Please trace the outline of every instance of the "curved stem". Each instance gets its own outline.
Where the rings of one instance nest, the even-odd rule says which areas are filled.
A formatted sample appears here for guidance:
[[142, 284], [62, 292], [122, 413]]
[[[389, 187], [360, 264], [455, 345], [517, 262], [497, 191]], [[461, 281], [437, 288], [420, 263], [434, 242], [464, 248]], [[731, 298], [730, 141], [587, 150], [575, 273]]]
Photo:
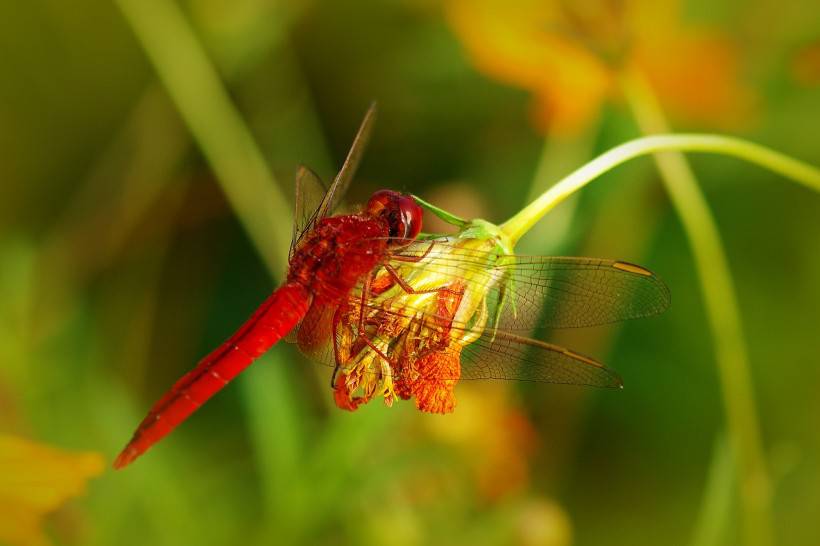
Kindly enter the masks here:
[[820, 169], [760, 145], [735, 137], [707, 134], [658, 134], [634, 139], [609, 150], [562, 179], [530, 204], [500, 226], [514, 243], [548, 212], [571, 195], [601, 175], [630, 160], [641, 156], [669, 151], [714, 153], [737, 157], [761, 166], [820, 192]]

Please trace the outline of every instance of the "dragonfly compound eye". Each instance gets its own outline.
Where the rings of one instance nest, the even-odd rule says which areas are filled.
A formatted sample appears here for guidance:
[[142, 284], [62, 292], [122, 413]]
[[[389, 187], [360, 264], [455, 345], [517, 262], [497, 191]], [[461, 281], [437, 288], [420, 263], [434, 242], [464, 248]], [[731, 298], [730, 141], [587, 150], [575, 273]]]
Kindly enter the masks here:
[[405, 195], [389, 190], [380, 190], [371, 197], [365, 210], [368, 215], [385, 219], [388, 225], [390, 237], [399, 240], [396, 242], [404, 244], [416, 238], [421, 231], [423, 211], [411, 196]]

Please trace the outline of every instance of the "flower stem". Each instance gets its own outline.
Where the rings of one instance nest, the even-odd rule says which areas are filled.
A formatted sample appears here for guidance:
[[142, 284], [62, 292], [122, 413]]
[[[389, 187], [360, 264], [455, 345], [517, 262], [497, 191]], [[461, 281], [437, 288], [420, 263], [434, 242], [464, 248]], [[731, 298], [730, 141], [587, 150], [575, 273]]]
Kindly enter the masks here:
[[732, 502], [735, 485], [735, 467], [733, 453], [724, 433], [720, 433], [714, 443], [713, 452], [702, 502], [690, 546], [717, 546], [724, 543], [727, 531], [727, 515]]
[[177, 4], [169, 0], [117, 0], [117, 4], [155, 68], [159, 77], [214, 171], [229, 201], [270, 271], [276, 276], [283, 270], [290, 240], [290, 231], [275, 228], [279, 219], [291, 217], [291, 208], [272, 175], [262, 154], [188, 21]]
[[[715, 221], [688, 162], [681, 153], [662, 153], [655, 157], [662, 179], [680, 219], [694, 255], [696, 268], [703, 290], [706, 310], [712, 332], [722, 392], [726, 411], [729, 442], [737, 472], [746, 543], [764, 546], [773, 543], [770, 485], [754, 398], [754, 393], [735, 289], [728, 262]], [[660, 106], [649, 84], [637, 72], [625, 75], [623, 84], [626, 97], [639, 126], [644, 133], [666, 132], [668, 127]], [[762, 153], [756, 148], [746, 150], [744, 145], [731, 141], [722, 145], [724, 151], [735, 154], [741, 149], [741, 156], [793, 177], [809, 185], [815, 184], [812, 170], [774, 153]]]
[[631, 140], [604, 153], [562, 179], [530, 204], [500, 226], [514, 243], [532, 228], [544, 215], [573, 194], [603, 174], [630, 160], [641, 156], [663, 152], [678, 151], [712, 153], [733, 156], [759, 165], [820, 192], [820, 169], [755, 143], [729, 136], [706, 134], [657, 134]]

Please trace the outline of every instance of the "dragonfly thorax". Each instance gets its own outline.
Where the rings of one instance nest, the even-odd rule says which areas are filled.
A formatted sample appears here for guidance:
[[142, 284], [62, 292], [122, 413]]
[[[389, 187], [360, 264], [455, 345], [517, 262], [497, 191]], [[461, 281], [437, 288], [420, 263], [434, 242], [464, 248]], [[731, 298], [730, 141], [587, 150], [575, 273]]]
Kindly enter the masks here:
[[318, 300], [330, 303], [340, 302], [358, 282], [382, 261], [387, 252], [389, 229], [387, 223], [381, 218], [375, 218], [362, 214], [329, 217], [321, 220], [304, 238], [295, 251], [289, 265], [288, 280], [297, 282], [305, 286]]

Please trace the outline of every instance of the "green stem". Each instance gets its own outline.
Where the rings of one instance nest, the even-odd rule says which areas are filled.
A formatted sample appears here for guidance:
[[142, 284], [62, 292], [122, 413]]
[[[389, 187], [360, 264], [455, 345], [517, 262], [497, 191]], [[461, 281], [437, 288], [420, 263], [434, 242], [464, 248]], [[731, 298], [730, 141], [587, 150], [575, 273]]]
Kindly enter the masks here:
[[820, 169], [760, 145], [735, 137], [707, 134], [658, 134], [634, 139], [609, 150], [562, 179], [530, 204], [499, 227], [511, 238], [514, 244], [537, 223], [544, 215], [573, 194], [603, 174], [632, 159], [660, 152], [678, 151], [712, 153], [733, 156], [759, 165], [820, 192]]
[[732, 450], [723, 433], [715, 439], [712, 458], [708, 474], [706, 489], [690, 546], [717, 546], [725, 543], [727, 516], [732, 501], [735, 484], [735, 468]]
[[268, 267], [275, 275], [284, 270], [290, 239], [289, 231], [276, 228], [283, 218], [289, 218], [292, 213], [288, 201], [279, 190], [262, 154], [185, 16], [177, 4], [169, 0], [115, 0], [154, 66], [159, 77], [212, 167], [228, 199]]
[[[737, 472], [746, 543], [764, 546], [774, 543], [771, 519], [771, 498], [769, 478], [762, 444], [746, 345], [743, 334], [735, 287], [716, 223], [691, 168], [683, 155], [677, 152], [655, 155], [662, 179], [680, 219], [694, 255], [696, 268], [704, 294], [704, 302], [712, 333], [727, 419], [729, 441]], [[638, 74], [629, 74], [624, 79], [624, 90], [639, 126], [644, 133], [666, 132], [668, 127], [660, 106], [649, 84]], [[746, 144], [731, 141], [722, 145], [723, 150], [735, 154], [740, 150], [742, 156], [814, 187], [814, 170], [772, 152], [761, 154], [757, 146], [747, 150]]]

